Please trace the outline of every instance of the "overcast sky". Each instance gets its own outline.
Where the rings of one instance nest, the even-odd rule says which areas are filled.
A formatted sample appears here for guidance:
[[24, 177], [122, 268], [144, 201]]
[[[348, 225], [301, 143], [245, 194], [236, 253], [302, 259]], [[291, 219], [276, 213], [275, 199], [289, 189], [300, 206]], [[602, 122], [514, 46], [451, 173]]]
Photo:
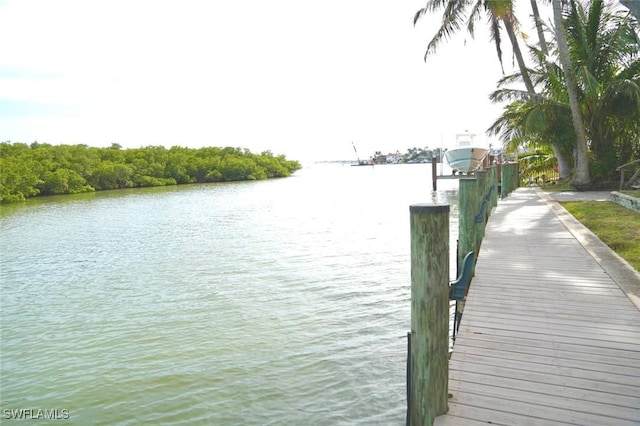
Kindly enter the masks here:
[[[125, 0], [0, 0], [0, 141], [84, 144], [104, 147], [116, 142], [125, 147], [160, 145], [244, 147], [258, 153], [268, 149], [294, 159], [354, 159], [353, 141], [361, 157], [414, 147], [451, 146], [456, 133], [467, 131], [480, 134], [477, 141], [489, 143], [484, 133], [503, 108], [490, 103], [487, 97], [502, 74], [493, 46], [484, 32], [472, 39], [461, 33], [424, 63], [423, 56], [426, 44], [438, 27], [440, 16], [433, 16], [413, 27], [413, 14], [424, 5], [424, 0], [268, 0]], [[505, 64], [511, 66], [511, 48], [505, 43]], [[526, 8], [518, 16], [529, 16]], [[528, 1], [518, 7], [528, 8]]]

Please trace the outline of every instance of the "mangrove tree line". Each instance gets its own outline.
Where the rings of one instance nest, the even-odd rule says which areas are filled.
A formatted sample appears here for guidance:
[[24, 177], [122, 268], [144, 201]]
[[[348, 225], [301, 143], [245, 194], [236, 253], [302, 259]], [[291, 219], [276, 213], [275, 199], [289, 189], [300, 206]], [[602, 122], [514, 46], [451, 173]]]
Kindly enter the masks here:
[[0, 203], [18, 201], [38, 195], [71, 194], [100, 190], [171, 185], [193, 183], [251, 180], [286, 177], [301, 167], [299, 162], [287, 159], [282, 155], [275, 156], [269, 150], [256, 155], [247, 149], [210, 147], [195, 149], [176, 146], [169, 149], [162, 146], [151, 146], [134, 149], [122, 149], [117, 143], [108, 148], [98, 148], [85, 145], [52, 145], [35, 142], [31, 144], [2, 142], [0, 146]]

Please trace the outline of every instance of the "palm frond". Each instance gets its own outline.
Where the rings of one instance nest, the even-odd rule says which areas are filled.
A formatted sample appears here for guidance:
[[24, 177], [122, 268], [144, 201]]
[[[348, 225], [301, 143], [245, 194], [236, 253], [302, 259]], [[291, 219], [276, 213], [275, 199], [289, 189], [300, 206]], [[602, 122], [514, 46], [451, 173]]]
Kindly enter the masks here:
[[504, 73], [504, 69], [502, 57], [502, 51], [501, 47], [502, 41], [501, 37], [500, 22], [498, 19], [493, 16], [489, 15], [488, 19], [489, 23], [490, 31], [490, 38], [494, 43], [496, 50], [497, 56], [499, 60], [501, 67], [503, 73]]
[[428, 44], [424, 57], [425, 61], [429, 55], [435, 53], [439, 45], [443, 42], [451, 38], [453, 34], [459, 31], [466, 17], [466, 10], [468, 6], [468, 1], [450, 1], [446, 3], [441, 26]]
[[506, 75], [499, 79], [497, 83], [497, 87], [504, 87], [505, 85], [517, 83], [521, 83], [522, 79], [521, 75], [518, 71], [517, 73]]
[[519, 170], [521, 180], [526, 181], [544, 178], [554, 174], [554, 170], [557, 165], [557, 160], [549, 150], [539, 150], [525, 152], [518, 155]]
[[625, 80], [629, 80], [640, 77], [640, 58], [637, 58], [632, 61], [623, 69], [618, 73], [618, 78]]
[[416, 24], [427, 12], [426, 8], [422, 8], [417, 11], [414, 17], [413, 21], [414, 27]]
[[636, 81], [626, 79], [617, 81], [609, 86], [602, 97], [601, 102], [603, 112], [610, 116], [613, 115], [620, 117], [628, 117], [634, 120], [640, 120], [640, 85]]
[[473, 6], [470, 11], [469, 16], [467, 20], [467, 30], [472, 37], [474, 37], [475, 23], [480, 17], [481, 12], [482, 0], [478, 0]]
[[520, 101], [528, 99], [530, 96], [528, 92], [521, 90], [512, 89], [508, 88], [502, 88], [504, 89], [499, 89], [493, 92], [489, 95], [489, 98], [492, 103], [496, 103], [509, 102]]
[[584, 93], [586, 97], [593, 99], [597, 98], [599, 95], [601, 86], [598, 80], [590, 71], [586, 66], [582, 66], [577, 70], [577, 74], [580, 79], [582, 83]]

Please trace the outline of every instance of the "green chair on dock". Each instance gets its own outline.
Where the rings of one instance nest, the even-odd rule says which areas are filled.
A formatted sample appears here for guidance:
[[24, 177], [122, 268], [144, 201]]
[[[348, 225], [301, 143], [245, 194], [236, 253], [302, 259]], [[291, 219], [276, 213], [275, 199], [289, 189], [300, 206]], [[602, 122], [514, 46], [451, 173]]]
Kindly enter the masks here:
[[480, 210], [476, 216], [475, 217], [475, 223], [480, 224], [486, 223], [488, 218], [487, 219], [487, 215], [486, 211], [488, 202], [486, 199], [483, 199]]
[[460, 321], [462, 316], [462, 312], [459, 308], [459, 302], [465, 301], [472, 276], [473, 268], [475, 261], [475, 253], [471, 251], [464, 256], [462, 267], [462, 271], [457, 279], [450, 283], [450, 287], [449, 300], [453, 300], [456, 301], [456, 305], [454, 317], [453, 334], [453, 339], [455, 342], [455, 336], [459, 328]]

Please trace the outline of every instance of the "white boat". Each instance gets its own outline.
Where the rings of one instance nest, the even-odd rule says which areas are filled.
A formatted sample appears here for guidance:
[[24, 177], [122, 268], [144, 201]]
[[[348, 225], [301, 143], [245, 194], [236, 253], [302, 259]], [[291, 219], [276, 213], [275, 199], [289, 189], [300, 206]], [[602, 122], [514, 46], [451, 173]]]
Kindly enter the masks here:
[[473, 143], [473, 134], [465, 133], [456, 135], [456, 147], [448, 150], [445, 153], [445, 158], [450, 166], [453, 170], [462, 173], [469, 173], [478, 169], [482, 166], [484, 159], [489, 152], [488, 148], [481, 147]]

